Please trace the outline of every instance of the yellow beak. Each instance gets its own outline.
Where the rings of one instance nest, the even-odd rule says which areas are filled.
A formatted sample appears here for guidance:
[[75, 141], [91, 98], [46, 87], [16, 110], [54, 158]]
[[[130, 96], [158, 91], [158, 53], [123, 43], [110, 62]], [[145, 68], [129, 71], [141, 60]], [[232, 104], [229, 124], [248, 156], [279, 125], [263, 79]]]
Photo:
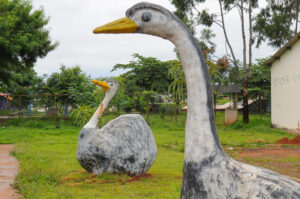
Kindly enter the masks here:
[[108, 82], [102, 81], [92, 80], [93, 83], [101, 87], [106, 91], [110, 88], [108, 84], [106, 83]]
[[121, 33], [134, 33], [139, 28], [137, 24], [129, 18], [125, 17], [102, 26], [98, 27], [95, 29], [94, 29], [93, 33], [97, 34], [102, 33], [112, 33], [116, 34]]

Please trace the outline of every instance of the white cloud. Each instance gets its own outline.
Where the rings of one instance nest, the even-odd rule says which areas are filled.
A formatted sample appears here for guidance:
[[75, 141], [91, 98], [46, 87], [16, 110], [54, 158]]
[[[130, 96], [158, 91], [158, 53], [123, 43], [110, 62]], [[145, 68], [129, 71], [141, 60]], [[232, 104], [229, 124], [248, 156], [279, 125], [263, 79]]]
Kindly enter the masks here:
[[[50, 74], [59, 70], [60, 65], [64, 64], [68, 66], [80, 65], [82, 70], [93, 77], [117, 75], [121, 72], [109, 73], [116, 63], [128, 63], [132, 58], [132, 54], [138, 53], [144, 56], [151, 56], [163, 60], [175, 59], [176, 55], [173, 51], [173, 45], [168, 41], [152, 36], [135, 34], [129, 35], [93, 35], [92, 30], [96, 27], [125, 16], [125, 11], [134, 4], [140, 2], [139, 0], [87, 0], [83, 1], [77, 0], [31, 0], [35, 8], [43, 7], [47, 16], [51, 16], [48, 26], [52, 40], [60, 42], [57, 49], [49, 53], [45, 58], [38, 61], [35, 68], [39, 75], [46, 73]], [[238, 53], [238, 57], [241, 57], [241, 40], [239, 20], [237, 15], [233, 13], [226, 17], [227, 28], [234, 47]], [[217, 55], [221, 56], [225, 53], [224, 42], [224, 36], [220, 29], [214, 26], [214, 30], [217, 35], [215, 42], [217, 45]], [[255, 51], [255, 57], [264, 57], [269, 55], [274, 51], [269, 48], [265, 47], [261, 50]], [[171, 5], [169, 0], [150, 1], [159, 4], [173, 11], [176, 9]], [[208, 7], [212, 11], [218, 11], [218, 6], [217, 1], [206, 1], [210, 3], [203, 4], [203, 7]]]

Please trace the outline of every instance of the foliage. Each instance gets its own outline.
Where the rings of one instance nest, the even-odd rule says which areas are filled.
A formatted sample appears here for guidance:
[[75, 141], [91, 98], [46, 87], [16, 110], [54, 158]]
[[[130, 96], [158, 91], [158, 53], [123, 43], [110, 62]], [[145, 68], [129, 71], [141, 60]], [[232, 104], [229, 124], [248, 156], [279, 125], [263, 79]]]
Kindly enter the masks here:
[[216, 46], [216, 44], [211, 40], [216, 36], [212, 31], [212, 30], [208, 28], [205, 28], [201, 30], [200, 35], [201, 35], [199, 41], [198, 41], [201, 48], [203, 54], [205, 58], [211, 58], [212, 54], [215, 52]]
[[[239, 0], [220, 0], [223, 2], [224, 8], [227, 11], [233, 10], [232, 9], [240, 6], [241, 4], [240, 5], [241, 1]], [[251, 3], [252, 3], [252, 7], [255, 8], [259, 7], [258, 6], [258, 0], [252, 0]], [[244, 5], [249, 3], [250, 1], [248, 0], [243, 0]]]
[[[161, 103], [159, 109], [160, 118], [164, 119], [166, 115], [172, 116], [171, 117], [171, 119], [173, 115], [176, 114], [174, 110], [176, 110], [174, 109], [179, 107], [174, 103]], [[178, 114], [180, 114], [179, 112]]]
[[71, 114], [70, 112], [70, 117], [73, 125], [79, 127], [81, 127], [89, 121], [93, 114], [96, 110], [98, 108], [92, 108], [88, 106], [79, 106], [79, 107], [72, 109]]
[[[142, 97], [141, 93], [137, 91], [135, 92], [130, 96], [129, 95], [125, 93], [127, 87], [128, 87], [126, 79], [121, 75], [122, 76], [116, 77], [112, 77], [118, 82], [119, 86], [119, 90], [118, 91], [111, 101], [109, 105], [111, 107], [115, 106], [116, 107], [117, 107], [119, 112], [131, 112], [132, 109], [135, 109], [141, 112], [145, 111], [144, 110], [144, 105], [146, 102]], [[105, 96], [105, 92], [102, 88], [97, 87], [93, 94], [95, 99], [96, 99], [95, 105], [99, 105], [104, 98]], [[105, 82], [105, 78], [100, 78], [98, 79]]]
[[47, 79], [45, 85], [45, 91], [46, 91], [52, 94], [56, 94], [67, 95], [65, 96], [58, 96], [56, 100], [60, 106], [65, 105], [70, 105], [74, 107], [81, 105], [89, 105], [93, 103], [94, 99], [93, 94], [95, 87], [96, 86], [91, 83], [91, 79], [84, 73], [82, 71], [79, 66], [68, 68], [66, 66], [62, 65], [60, 69], [60, 73], [52, 73]]
[[225, 76], [226, 71], [227, 73], [226, 66], [222, 66], [209, 60], [206, 60], [206, 61], [208, 68], [208, 72], [209, 72], [212, 85], [220, 85], [224, 83], [223, 80], [224, 82]]
[[45, 17], [43, 9], [33, 10], [32, 7], [31, 2], [26, 0], [0, 0], [0, 7], [0, 60], [1, 64], [0, 69], [0, 81], [6, 84], [15, 80], [12, 76], [19, 75], [24, 75], [25, 71], [30, 71], [37, 60], [37, 58], [42, 58], [44, 57], [57, 46], [57, 43], [52, 43], [50, 39], [49, 32], [45, 27], [48, 23], [49, 18]]
[[205, 0], [184, 0], [186, 1], [178, 0], [171, 0], [171, 2], [176, 8], [178, 12], [186, 14], [185, 13], [191, 12], [192, 8], [193, 8], [199, 3], [205, 2]]
[[[209, 13], [208, 9], [198, 10], [197, 6], [201, 3], [205, 2], [205, 0], [186, 0], [188, 1], [171, 0], [172, 4], [176, 7], [177, 11], [181, 16], [187, 17], [193, 22], [197, 22], [197, 25], [203, 25], [210, 27], [214, 24], [221, 28], [226, 42], [224, 47], [229, 49], [231, 55], [226, 54], [225, 56], [229, 58], [231, 64], [224, 68], [226, 70], [217, 75], [222, 78], [215, 79], [216, 82], [226, 84], [238, 83], [242, 85], [243, 91], [243, 109], [244, 117], [243, 119], [245, 123], [249, 123], [248, 98], [248, 88], [250, 83], [252, 76], [253, 60], [253, 45], [256, 39], [257, 47], [264, 41], [268, 39], [271, 46], [279, 46], [286, 42], [287, 38], [291, 38], [292, 32], [291, 27], [295, 25], [294, 35], [296, 33], [299, 21], [300, 0], [288, 0], [282, 1], [272, 0], [268, 0], [266, 5], [256, 17], [253, 16], [257, 13], [253, 10], [258, 8], [258, 0], [218, 0], [220, 13], [221, 14]], [[243, 47], [242, 56], [242, 61], [239, 61], [231, 44], [229, 36], [227, 33], [227, 27], [225, 21], [225, 15], [232, 12], [234, 10], [238, 12], [241, 24], [241, 34], [242, 38], [241, 43]], [[242, 68], [243, 76], [239, 74], [241, 66]], [[206, 34], [201, 33], [205, 36]]]
[[149, 117], [151, 108], [153, 108], [154, 103], [153, 103], [155, 99], [154, 96], [158, 94], [157, 93], [153, 91], [146, 91], [146, 90], [142, 92], [143, 96], [145, 96], [146, 100], [146, 106], [145, 104], [144, 109], [146, 113], [146, 118], [148, 121]]
[[258, 15], [256, 16], [254, 30], [257, 36], [257, 47], [263, 42], [267, 40], [269, 45], [273, 47], [280, 47], [284, 44], [288, 42], [292, 37], [294, 35], [298, 32], [299, 15], [300, 1], [298, 0], [286, 0], [282, 1], [274, 0], [267, 0], [268, 6], [261, 9]]
[[134, 107], [134, 102], [131, 97], [127, 95], [123, 95], [121, 99], [122, 99], [120, 106], [119, 105], [120, 110], [127, 112], [131, 112], [131, 111]]
[[271, 86], [271, 67], [268, 67], [262, 66], [263, 64], [267, 59], [259, 59], [257, 63], [258, 64], [254, 64], [252, 70], [252, 77], [249, 83], [249, 92], [258, 92], [263, 93], [268, 96], [269, 94], [270, 96]]
[[186, 83], [184, 71], [180, 61], [175, 60], [173, 61], [172, 62], [173, 67], [169, 69], [169, 75], [174, 81], [170, 84], [169, 89], [169, 93], [171, 93], [174, 101], [177, 103], [178, 103], [181, 101], [186, 99], [187, 93]]
[[134, 109], [140, 112], [144, 112], [145, 111], [144, 107], [145, 107], [147, 103], [146, 99], [147, 101], [146, 97], [139, 92], [135, 92], [133, 98], [131, 98], [132, 100], [132, 104]]
[[184, 0], [186, 1], [178, 0], [170, 0], [172, 4], [176, 7], [176, 10], [174, 14], [178, 16], [186, 25], [190, 30], [190, 31], [195, 37], [198, 42], [205, 57], [208, 58], [215, 52], [216, 45], [212, 40], [215, 36], [211, 29], [207, 28], [202, 28], [199, 34], [200, 36], [201, 37], [197, 37], [197, 25], [201, 25], [199, 24], [205, 25], [209, 28], [211, 26], [214, 20], [215, 16], [214, 14], [210, 14], [207, 9], [200, 11], [195, 7], [200, 3], [202, 3], [206, 1], [204, 0]]
[[[175, 60], [169, 62], [173, 64], [172, 68], [170, 68], [169, 73], [169, 75], [175, 80], [170, 84], [169, 89], [169, 93], [171, 93], [175, 101], [181, 101], [186, 99], [187, 95], [186, 81], [185, 80], [184, 70], [180, 61]], [[222, 66], [218, 65], [207, 59], [206, 63], [208, 67], [208, 71], [210, 75], [211, 83], [213, 85], [220, 85], [224, 83], [225, 79], [226, 67], [228, 66]]]
[[[43, 80], [42, 78], [37, 76], [36, 72], [32, 69], [34, 68], [30, 68], [24, 70], [19, 73], [16, 73], [12, 75], [13, 82], [12, 80], [10, 84], [4, 84], [4, 83], [0, 81], [0, 85], [2, 92], [4, 92], [8, 93], [12, 95], [13, 100], [11, 100], [12, 105], [18, 108], [19, 109], [21, 109], [25, 107], [30, 104], [36, 103], [36, 101], [34, 101], [32, 97], [26, 95], [35, 94], [38, 89], [42, 86]], [[23, 95], [25, 96], [15, 96], [17, 95]]]
[[114, 66], [113, 71], [120, 69], [124, 69], [129, 71], [120, 76], [126, 80], [126, 85], [127, 85], [125, 93], [132, 96], [135, 91], [150, 90], [160, 93], [167, 93], [169, 84], [173, 81], [168, 77], [168, 71], [171, 66], [168, 62], [164, 62], [152, 57], [144, 57], [135, 53], [133, 56], [134, 60], [127, 64], [118, 64]]
[[[172, 4], [177, 8], [175, 14], [178, 12], [188, 16], [190, 20], [194, 25], [194, 29], [200, 26], [205, 26], [201, 28], [200, 37], [198, 40], [203, 54], [205, 58], [209, 60], [208, 65], [214, 67], [216, 61], [212, 59], [216, 56], [213, 56], [216, 46], [212, 41], [215, 35], [210, 28], [212, 25], [216, 25], [222, 29], [226, 42], [226, 47], [224, 48], [229, 48], [231, 55], [227, 54], [218, 59], [216, 66], [223, 66], [219, 68], [220, 72], [213, 74], [218, 76], [218, 78], [211, 77], [214, 82], [213, 84], [218, 83], [226, 84], [231, 83], [236, 83], [240, 81], [239, 76], [239, 72], [240, 62], [236, 58], [232, 47], [226, 32], [226, 28], [224, 20], [224, 11], [223, 13], [224, 5], [222, 4], [226, 3], [226, 8], [228, 12], [230, 11], [229, 7], [231, 6], [230, 2], [236, 4], [240, 1], [229, 1], [219, 0], [220, 14], [210, 13], [209, 9], [203, 8], [205, 9], [199, 10], [198, 8], [200, 4], [205, 2], [205, 0], [190, 0], [186, 1], [172, 0]], [[228, 63], [224, 65], [219, 64], [219, 60], [225, 61]], [[229, 65], [229, 61], [231, 62]], [[257, 2], [258, 1], [252, 1]], [[211, 70], [214, 71], [214, 69]]]

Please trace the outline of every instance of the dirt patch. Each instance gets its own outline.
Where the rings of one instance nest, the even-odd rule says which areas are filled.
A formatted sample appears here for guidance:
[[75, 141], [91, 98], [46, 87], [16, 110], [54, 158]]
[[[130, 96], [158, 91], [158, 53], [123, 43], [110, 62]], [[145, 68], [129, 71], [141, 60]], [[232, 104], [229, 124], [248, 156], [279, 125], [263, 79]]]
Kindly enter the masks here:
[[286, 148], [274, 148], [272, 149], [243, 149], [243, 151], [239, 153], [240, 157], [244, 158], [247, 157], [258, 158], [256, 157], [265, 158], [270, 158], [279, 159], [283, 158], [292, 157], [300, 158], [300, 149]]
[[284, 144], [291, 144], [300, 145], [300, 135], [299, 135], [294, 138], [290, 140], [289, 139], [288, 137], [285, 137], [281, 139], [276, 141], [277, 143]]
[[153, 178], [153, 175], [147, 173], [139, 176], [135, 176], [130, 179], [126, 180], [126, 182], [130, 182], [139, 181], [142, 179]]
[[72, 174], [79, 173], [89, 173], [87, 172], [77, 171], [79, 172], [72, 172], [67, 176], [64, 177], [61, 182], [66, 184], [71, 187], [79, 186], [85, 183], [90, 184], [109, 184], [120, 183], [124, 184], [133, 182], [140, 181], [144, 179], [153, 178], [154, 176], [150, 174], [149, 173], [138, 176], [131, 176], [131, 177], [125, 174], [124, 175], [116, 174], [110, 174], [116, 179], [104, 179], [99, 175], [93, 174], [88, 176], [84, 176], [78, 177], [72, 175]]
[[239, 151], [237, 157], [234, 159], [253, 165], [270, 169], [281, 174], [288, 176], [294, 180], [300, 182], [300, 149], [296, 148], [287, 148], [279, 147], [281, 148], [259, 149], [243, 149]]
[[291, 145], [292, 144], [295, 144], [300, 145], [300, 134], [298, 137], [297, 135], [294, 139], [290, 140]]

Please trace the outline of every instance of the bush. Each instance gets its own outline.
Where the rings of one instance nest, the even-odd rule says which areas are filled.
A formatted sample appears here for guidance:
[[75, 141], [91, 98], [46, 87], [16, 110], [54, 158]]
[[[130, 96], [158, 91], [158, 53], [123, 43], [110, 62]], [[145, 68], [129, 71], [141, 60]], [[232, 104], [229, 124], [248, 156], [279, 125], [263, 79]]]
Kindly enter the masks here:
[[140, 95], [140, 93], [136, 92], [133, 98], [133, 101], [134, 105], [133, 103], [134, 109], [135, 109], [140, 112], [144, 113], [145, 111], [144, 107], [147, 105], [147, 100], [146, 96]]
[[122, 99], [123, 99], [122, 103], [121, 104], [121, 110], [123, 110], [128, 113], [131, 112], [132, 108], [133, 110], [134, 105], [133, 101], [128, 95], [124, 95]]
[[88, 106], [82, 106], [71, 110], [70, 116], [73, 125], [78, 127], [82, 126], [88, 122], [92, 116], [95, 111], [96, 111], [97, 107], [94, 107], [92, 108]]
[[[71, 121], [74, 126], [81, 127], [87, 123], [90, 120], [97, 108], [97, 107], [82, 106], [72, 110], [70, 116]], [[106, 124], [108, 122], [116, 117], [120, 115], [120, 112], [116, 112], [111, 114], [106, 111], [105, 111], [103, 115], [102, 115], [98, 125], [99, 127], [100, 128]]]

